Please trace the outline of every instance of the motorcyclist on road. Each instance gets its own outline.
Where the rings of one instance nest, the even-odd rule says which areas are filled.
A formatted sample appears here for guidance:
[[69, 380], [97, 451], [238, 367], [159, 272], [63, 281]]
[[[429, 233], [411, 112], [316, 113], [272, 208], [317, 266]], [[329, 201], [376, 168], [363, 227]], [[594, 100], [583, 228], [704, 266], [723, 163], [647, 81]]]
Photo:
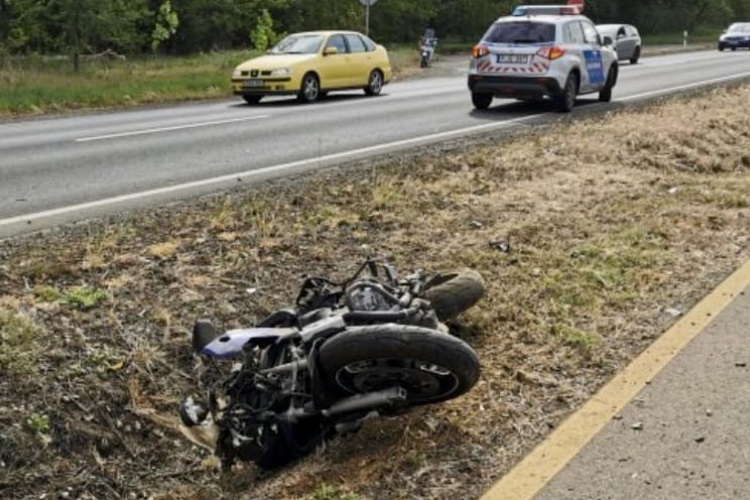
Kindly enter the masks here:
[[435, 30], [431, 28], [427, 28], [419, 41], [419, 47], [421, 56], [420, 61], [420, 66], [423, 68], [429, 67], [438, 41]]

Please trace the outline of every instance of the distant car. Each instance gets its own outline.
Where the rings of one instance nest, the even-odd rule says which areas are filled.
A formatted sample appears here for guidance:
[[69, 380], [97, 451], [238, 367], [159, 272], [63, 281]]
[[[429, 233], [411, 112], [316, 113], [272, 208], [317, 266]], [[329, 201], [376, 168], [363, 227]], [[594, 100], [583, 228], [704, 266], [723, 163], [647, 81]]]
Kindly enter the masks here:
[[730, 49], [734, 51], [740, 48], [750, 48], [750, 23], [734, 23], [720, 37], [718, 44], [719, 51], [723, 51], [726, 49]]
[[232, 77], [232, 88], [235, 95], [241, 96], [250, 104], [258, 104], [264, 96], [294, 95], [303, 103], [314, 102], [331, 91], [361, 89], [368, 95], [378, 95], [393, 76], [387, 50], [360, 33], [345, 31], [318, 31], [294, 34], [286, 37], [265, 55], [242, 63], [234, 71]]
[[482, 110], [489, 108], [495, 97], [534, 100], [550, 97], [560, 111], [569, 112], [574, 106], [578, 95], [598, 92], [600, 101], [609, 102], [618, 78], [619, 67], [615, 51], [604, 43], [593, 23], [574, 6], [518, 6], [512, 15], [496, 20], [473, 50], [468, 82], [475, 108]]
[[608, 24], [604, 25], [598, 25], [597, 29], [603, 37], [610, 37], [613, 41], [613, 45], [618, 55], [618, 60], [629, 60], [631, 64], [637, 64], [641, 56], [642, 48], [642, 40], [638, 31], [634, 26], [622, 24]]

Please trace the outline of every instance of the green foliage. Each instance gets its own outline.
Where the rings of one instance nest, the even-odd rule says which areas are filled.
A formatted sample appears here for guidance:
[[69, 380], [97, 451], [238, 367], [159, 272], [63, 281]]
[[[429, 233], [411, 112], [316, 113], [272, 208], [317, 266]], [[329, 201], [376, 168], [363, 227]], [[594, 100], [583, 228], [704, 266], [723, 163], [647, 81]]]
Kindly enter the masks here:
[[342, 491], [323, 482], [312, 494], [311, 500], [362, 500], [362, 497], [352, 493]]
[[49, 417], [44, 414], [32, 413], [27, 419], [26, 423], [30, 430], [35, 433], [40, 434], [47, 434], [51, 431], [50, 421]]
[[273, 20], [268, 10], [263, 8], [257, 19], [256, 23], [250, 34], [250, 38], [253, 48], [259, 51], [263, 51], [267, 50], [270, 44], [275, 40], [276, 36], [273, 30]]
[[176, 33], [179, 26], [179, 18], [176, 12], [172, 10], [171, 3], [167, 0], [160, 6], [157, 14], [153, 32], [151, 36], [151, 48], [153, 52], [156, 52], [159, 46], [170, 38]]
[[[247, 47], [249, 29], [252, 46], [263, 50], [275, 42], [274, 32], [290, 32], [319, 29], [341, 29], [364, 30], [364, 7], [356, 0], [0, 0], [0, 54], [57, 53], [62, 49], [76, 60], [78, 55], [108, 49], [129, 54], [160, 50], [175, 54], [187, 54], [210, 50]], [[371, 34], [377, 41], [414, 43], [427, 26], [435, 28], [440, 37], [463, 41], [476, 41], [493, 20], [509, 13], [518, 3], [549, 3], [549, 0], [381, 0], [371, 9]], [[692, 32], [708, 27], [725, 26], [730, 22], [750, 18], [750, 0], [588, 0], [586, 14], [596, 22], [623, 22], [635, 24], [644, 34], [681, 33], [685, 30]]]
[[97, 288], [85, 287], [74, 287], [62, 292], [53, 286], [43, 285], [38, 287], [34, 290], [35, 296], [39, 299], [45, 302], [57, 302], [68, 305], [76, 309], [85, 310], [91, 309], [107, 298], [106, 292]]
[[107, 295], [105, 291], [99, 289], [87, 287], [75, 287], [65, 292], [62, 297], [62, 302], [80, 310], [87, 310], [94, 307], [107, 298]]

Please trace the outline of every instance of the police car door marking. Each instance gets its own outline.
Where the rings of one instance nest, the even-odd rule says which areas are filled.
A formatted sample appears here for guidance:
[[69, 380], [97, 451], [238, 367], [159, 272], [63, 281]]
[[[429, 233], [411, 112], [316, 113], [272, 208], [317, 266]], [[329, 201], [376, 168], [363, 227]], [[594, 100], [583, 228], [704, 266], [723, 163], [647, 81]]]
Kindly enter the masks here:
[[586, 69], [589, 76], [589, 81], [593, 84], [599, 84], [604, 82], [604, 69], [601, 51], [597, 50], [585, 50], [583, 51], [586, 63]]

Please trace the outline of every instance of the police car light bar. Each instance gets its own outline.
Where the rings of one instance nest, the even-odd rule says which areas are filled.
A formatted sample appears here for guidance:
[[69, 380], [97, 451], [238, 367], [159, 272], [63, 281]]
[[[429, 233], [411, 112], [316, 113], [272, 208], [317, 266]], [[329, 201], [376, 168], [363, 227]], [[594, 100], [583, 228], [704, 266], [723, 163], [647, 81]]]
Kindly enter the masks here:
[[582, 13], [584, 6], [583, 0], [569, 0], [569, 5], [534, 5], [528, 6], [524, 5], [516, 7], [512, 15], [517, 16], [546, 15], [578, 15]]

